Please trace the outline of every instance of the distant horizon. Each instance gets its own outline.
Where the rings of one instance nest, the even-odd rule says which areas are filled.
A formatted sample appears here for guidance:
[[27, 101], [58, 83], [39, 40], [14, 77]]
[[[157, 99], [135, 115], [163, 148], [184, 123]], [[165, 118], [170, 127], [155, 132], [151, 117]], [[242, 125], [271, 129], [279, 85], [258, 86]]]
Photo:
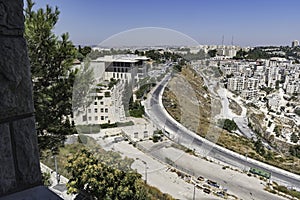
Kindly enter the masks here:
[[[109, 48], [137, 48], [159, 47], [196, 47], [196, 46], [192, 46], [170, 45], [153, 45], [146, 46], [148, 45], [142, 46], [111, 46], [113, 47], [107, 46], [103, 46], [95, 44], [90, 45], [88, 44], [77, 44], [73, 43], [75, 47], [79, 46], [84, 47], [84, 46], [88, 46], [94, 48], [92, 47]], [[234, 46], [244, 48], [248, 48], [265, 47], [291, 47], [291, 45], [287, 45], [289, 44], [285, 45], [262, 45], [252, 46], [248, 46], [232, 45]], [[221, 44], [199, 44], [198, 46], [222, 46]], [[224, 44], [223, 46], [233, 46], [230, 44], [226, 45]]]
[[182, 33], [190, 37], [196, 41], [201, 45], [221, 45], [223, 40], [225, 46], [231, 45], [233, 37], [233, 45], [244, 47], [271, 46], [291, 46], [292, 40], [300, 40], [300, 27], [296, 25], [299, 23], [300, 15], [300, 1], [294, 0], [266, 0], [262, 1], [258, 0], [249, 1], [227, 0], [229, 1], [215, 0], [214, 2], [189, 0], [184, 1], [176, 0], [171, 2], [165, 1], [154, 0], [150, 2], [133, 0], [121, 1], [122, 0], [100, 1], [92, 0], [87, 3], [82, 1], [75, 2], [70, 0], [35, 0], [36, 4], [34, 8], [45, 8], [46, 3], [53, 7], [58, 6], [60, 13], [59, 20], [54, 31], [58, 35], [68, 32], [74, 44], [88, 46], [97, 45], [113, 35], [126, 31], [138, 28], [149, 27], [159, 27], [174, 30]]

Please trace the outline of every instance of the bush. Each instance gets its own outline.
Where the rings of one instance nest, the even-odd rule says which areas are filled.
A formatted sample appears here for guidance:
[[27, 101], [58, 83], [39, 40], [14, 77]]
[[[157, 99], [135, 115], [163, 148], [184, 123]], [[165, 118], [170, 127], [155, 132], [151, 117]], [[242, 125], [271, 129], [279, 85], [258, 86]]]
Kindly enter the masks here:
[[293, 112], [299, 116], [300, 116], [300, 108], [298, 108], [294, 110], [295, 111]]
[[111, 128], [117, 127], [117, 123], [109, 124], [111, 123], [106, 123], [104, 124], [100, 124], [100, 126], [102, 129]]
[[47, 186], [51, 186], [50, 176], [51, 178], [51, 176], [49, 172], [43, 172], [42, 175], [42, 180], [44, 185]]
[[139, 101], [137, 101], [132, 103], [129, 106], [129, 115], [133, 117], [140, 118], [144, 115], [144, 105], [143, 107]]
[[161, 138], [161, 136], [157, 134], [154, 134], [153, 137], [153, 141], [154, 143], [158, 142]]
[[220, 127], [230, 132], [231, 132], [237, 129], [237, 125], [236, 124], [233, 120], [227, 119], [220, 119], [218, 122], [219, 127]]

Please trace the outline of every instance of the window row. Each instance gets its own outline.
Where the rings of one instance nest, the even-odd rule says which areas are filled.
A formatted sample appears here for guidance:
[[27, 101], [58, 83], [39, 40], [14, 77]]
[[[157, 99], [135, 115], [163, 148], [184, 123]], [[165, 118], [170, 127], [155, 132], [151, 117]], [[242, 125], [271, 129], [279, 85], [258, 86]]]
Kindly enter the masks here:
[[[103, 120], [107, 120], [108, 118], [108, 116], [101, 116], [100, 119]], [[94, 119], [96, 121], [98, 121], [99, 117], [98, 119], [98, 116], [95, 116]], [[87, 118], [89, 119], [87, 120], [92, 121], [92, 117], [91, 116]]]
[[[108, 113], [108, 108], [103, 109], [105, 108], [101, 108], [100, 111], [102, 114], [103, 112]], [[95, 108], [94, 111], [94, 113], [98, 113], [98, 108]], [[91, 109], [88, 109], [88, 113], [91, 113]]]
[[[94, 105], [98, 105], [98, 102], [96, 101], [95, 100]], [[102, 101], [101, 100], [100, 105], [104, 105], [104, 102]]]

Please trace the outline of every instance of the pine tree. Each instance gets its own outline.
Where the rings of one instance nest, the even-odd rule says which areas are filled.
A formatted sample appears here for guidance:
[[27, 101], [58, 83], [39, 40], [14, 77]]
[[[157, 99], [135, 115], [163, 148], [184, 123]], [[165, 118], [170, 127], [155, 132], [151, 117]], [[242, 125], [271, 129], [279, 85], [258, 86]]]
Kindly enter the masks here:
[[34, 3], [30, 0], [27, 0], [27, 7], [25, 10], [25, 37], [27, 41], [29, 56], [30, 60], [33, 83], [34, 98], [36, 121], [37, 133], [39, 137], [39, 144], [41, 149], [48, 148], [61, 144], [66, 134], [71, 134], [75, 132], [74, 126], [70, 123], [69, 118], [72, 114], [72, 89], [76, 71], [70, 69], [77, 52], [69, 38], [68, 33], [62, 34], [60, 38], [53, 33], [54, 28], [59, 18], [59, 11], [57, 7], [54, 9], [48, 6], [44, 9], [33, 10]]

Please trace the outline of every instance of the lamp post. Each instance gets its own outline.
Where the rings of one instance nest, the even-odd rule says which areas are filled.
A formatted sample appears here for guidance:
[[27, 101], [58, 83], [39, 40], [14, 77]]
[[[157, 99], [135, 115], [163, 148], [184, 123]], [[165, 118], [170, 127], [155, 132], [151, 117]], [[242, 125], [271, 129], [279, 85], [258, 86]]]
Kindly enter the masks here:
[[57, 147], [54, 147], [51, 149], [54, 159], [55, 170], [57, 183], [58, 185], [60, 181], [60, 177], [58, 173], [57, 157], [56, 155], [58, 154], [58, 148]]
[[55, 154], [54, 156], [55, 166], [56, 176], [57, 184], [59, 184], [60, 180], [60, 178], [58, 172], [57, 158]]
[[147, 185], [147, 162], [146, 162], [142, 160], [141, 160], [145, 166], [145, 182]]
[[193, 192], [193, 200], [195, 200], [195, 185], [194, 183]]
[[145, 166], [145, 182], [147, 185], [147, 170], [148, 166], [147, 168], [147, 162], [141, 159], [137, 158], [136, 159], [141, 161]]

